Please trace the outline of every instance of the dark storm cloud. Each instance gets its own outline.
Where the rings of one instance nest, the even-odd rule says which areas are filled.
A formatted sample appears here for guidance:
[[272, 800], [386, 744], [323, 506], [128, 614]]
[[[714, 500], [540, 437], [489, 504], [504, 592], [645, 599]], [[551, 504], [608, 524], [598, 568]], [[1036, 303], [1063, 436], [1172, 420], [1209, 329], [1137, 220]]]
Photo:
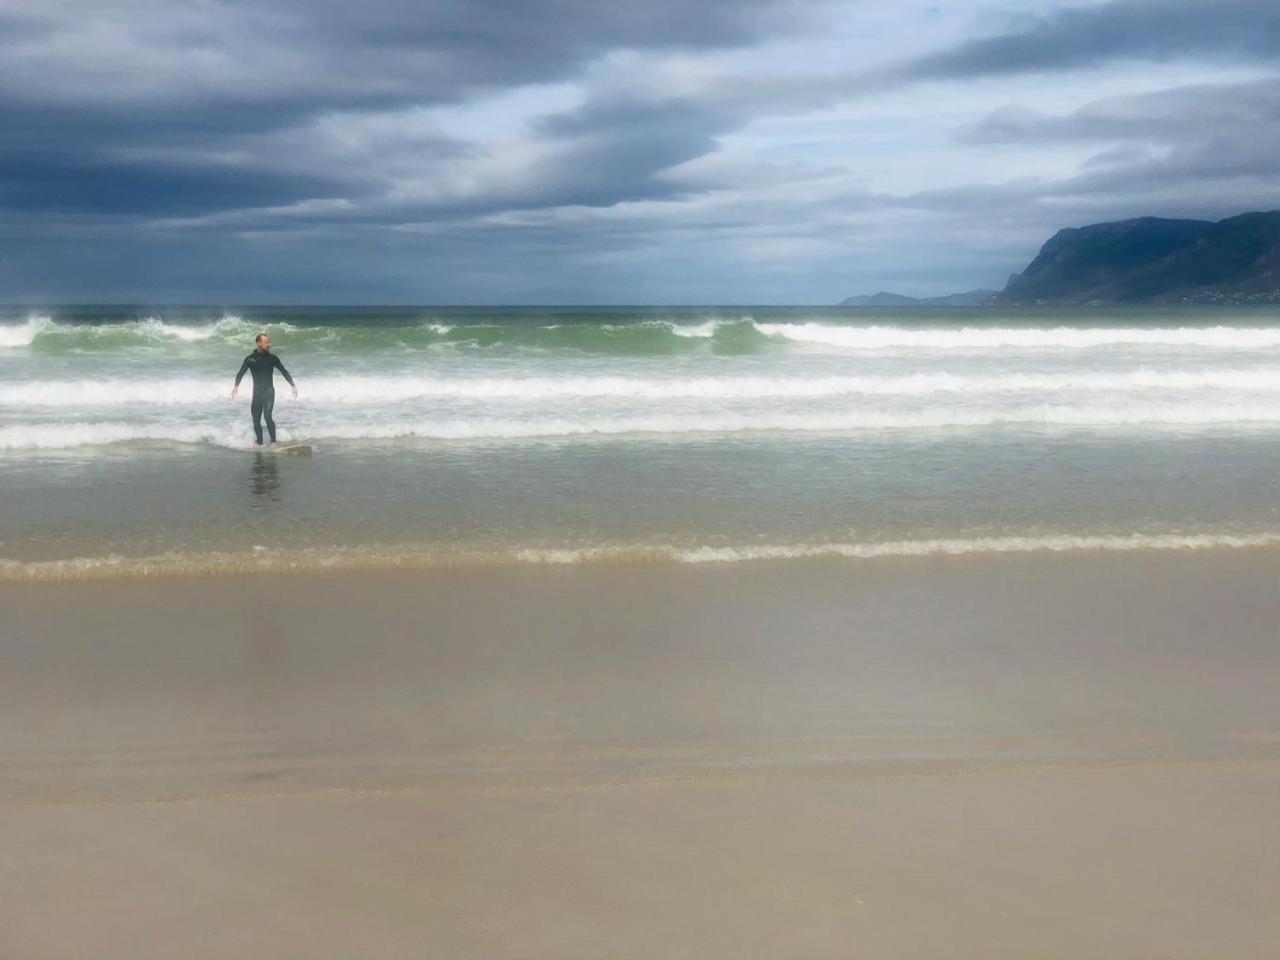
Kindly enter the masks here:
[[32, 209], [54, 213], [72, 213], [89, 210], [104, 214], [166, 215], [192, 216], [233, 206], [247, 206], [295, 202], [333, 192], [334, 185], [318, 179], [265, 171], [248, 172], [213, 168], [185, 169], [180, 167], [148, 166], [94, 162], [73, 156], [38, 154], [26, 156], [0, 156], [0, 204], [11, 209]]
[[[1065, 144], [1095, 145], [1098, 149], [1078, 176], [1057, 182], [1026, 181], [1003, 186], [1009, 197], [1021, 196], [1065, 203], [1083, 202], [1093, 207], [1154, 202], [1175, 205], [1193, 196], [1202, 207], [1215, 194], [1223, 198], [1217, 209], [1232, 213], [1244, 194], [1255, 196], [1258, 204], [1280, 201], [1276, 156], [1280, 156], [1280, 80], [1276, 79], [1234, 84], [1200, 84], [1090, 102], [1068, 114], [1056, 116], [1011, 106], [994, 112], [958, 135], [961, 142], [982, 145], [1057, 146]], [[993, 198], [973, 189], [951, 197], [985, 204]], [[946, 191], [934, 196], [946, 200]]]
[[1268, 59], [1280, 53], [1280, 5], [1271, 0], [1114, 0], [1100, 5], [1070, 7], [1026, 21], [994, 35], [975, 39], [912, 61], [893, 72], [900, 78], [947, 79], [1084, 68], [1119, 59], [1158, 60], [1193, 57]]
[[1247, 210], [1280, 208], [1280, 182], [1276, 158], [1280, 153], [1280, 79], [1242, 84], [1203, 84], [1126, 97], [1115, 97], [1089, 103], [1066, 115], [1054, 116], [1018, 108], [1001, 108], [961, 134], [961, 141], [976, 144], [1060, 147], [1067, 144], [1097, 148], [1076, 175], [1060, 178], [1024, 177], [1007, 181], [917, 192], [896, 202], [905, 206], [951, 216], [980, 217], [1002, 210], [1021, 222], [1042, 223], [1047, 231], [1060, 226], [1141, 215], [1221, 217]]
[[[153, 290], [159, 276], [204, 298], [226, 272], [265, 300], [275, 278], [281, 297], [345, 288], [363, 299], [398, 284], [457, 301], [468, 284], [518, 298], [563, 296], [576, 263], [614, 262], [618, 276], [637, 276], [627, 254], [660, 244], [688, 255], [689, 272], [731, 269], [717, 262], [732, 243], [864, 243], [867, 257], [913, 258], [912, 243], [958, 260], [981, 248], [974, 222], [1006, 232], [984, 243], [1001, 251], [1067, 222], [1143, 212], [1232, 212], [1274, 196], [1265, 173], [1277, 151], [1279, 82], [1185, 88], [1099, 102], [1064, 116], [1007, 107], [961, 133], [964, 146], [1096, 144], [1093, 160], [1074, 178], [1031, 179], [885, 197], [859, 188], [858, 171], [788, 153], [720, 165], [719, 141], [763, 117], [785, 117], [920, 83], [1090, 68], [1114, 61], [1203, 60], [1267, 64], [1280, 52], [1280, 5], [1273, 0], [1107, 2], [1024, 18], [925, 56], [843, 69], [710, 73], [668, 87], [643, 74], [646, 57], [618, 51], [712, 51], [762, 43], [821, 21], [827, 6], [779, 0], [542, 0], [367, 0], [280, 0], [178, 4], [156, 0], [33, 0], [25, 8], [0, 0], [0, 210], [10, 227], [0, 279], [11, 290], [23, 275], [51, 289], [71, 250], [90, 282], [111, 284], [120, 276]], [[582, 102], [488, 139], [469, 140], [433, 127], [433, 112], [527, 84], [576, 83]], [[822, 186], [768, 195], [768, 186], [801, 184], [809, 176]], [[644, 203], [696, 198], [699, 204]]]
[[641, 4], [592, 0], [368, 0], [358, 3], [333, 0], [280, 0], [183, 5], [144, 0], [110, 0], [90, 6], [54, 2], [0, 15], [0, 89], [10, 103], [78, 104], [125, 113], [139, 106], [180, 103], [201, 113], [217, 105], [297, 111], [454, 102], [478, 91], [569, 78], [585, 63], [616, 49], [707, 49], [745, 44], [797, 24], [796, 7], [784, 0], [708, 0], [694, 4], [673, 0], [650, 0]]
[[[514, 176], [490, 173], [488, 153], [451, 142], [431, 143], [444, 181], [461, 169], [474, 182], [471, 186], [417, 192], [403, 184], [393, 184], [390, 193], [375, 190], [378, 164], [388, 163], [388, 156], [380, 156], [349, 185], [312, 178], [313, 192], [304, 196], [295, 191], [277, 206], [306, 199], [345, 199], [364, 191], [356, 204], [319, 204], [310, 210], [275, 210], [269, 215], [249, 202], [229, 204], [228, 212], [203, 221], [244, 228], [292, 228], [291, 219], [303, 215], [312, 227], [322, 223], [409, 225], [569, 207], [606, 207], [630, 201], [669, 200], [707, 189], [662, 176], [669, 169], [715, 149], [714, 132], [729, 130], [738, 122], [689, 100], [639, 101], [611, 105], [606, 115], [555, 114], [534, 125], [534, 137]], [[415, 148], [412, 161], [416, 175], [431, 171], [432, 156]], [[316, 166], [321, 173], [332, 167], [322, 162]], [[396, 143], [391, 151], [404, 151], [404, 144]], [[175, 222], [169, 226], [200, 226]]]
[[[585, 139], [599, 145], [598, 152], [570, 148], [561, 171], [597, 170], [597, 156], [618, 165], [618, 177], [611, 178], [618, 200], [664, 196], [663, 170], [710, 153], [718, 137], [732, 132], [756, 117], [801, 112], [871, 95], [917, 81], [1082, 68], [1113, 60], [1230, 59], [1242, 57], [1264, 62], [1280, 51], [1280, 5], [1271, 0], [1228, 0], [1210, 5], [1186, 0], [1127, 0], [1094, 6], [1069, 8], [1040, 18], [1025, 18], [1004, 32], [968, 42], [888, 68], [831, 76], [741, 77], [709, 87], [695, 99], [658, 101], [622, 96], [591, 98], [571, 112], [546, 119], [538, 129], [549, 138], [580, 146]], [[1177, 91], [1177, 96], [1132, 98], [1127, 110], [1108, 117], [1103, 109], [1074, 119], [1080, 137], [1090, 125], [1100, 137], [1147, 139], [1176, 128], [1198, 127], [1199, 134], [1241, 123], [1275, 123], [1276, 81], [1231, 89], [1206, 86]], [[1036, 120], [1033, 114], [1012, 112], [993, 117], [964, 138], [971, 143], [1013, 137], [998, 128]], [[1060, 136], [1072, 136], [1061, 123]]]
[[1144, 215], [1201, 215], [1219, 217], [1252, 209], [1280, 209], [1280, 179], [1275, 178], [1275, 152], [1280, 149], [1280, 132], [1270, 131], [1260, 137], [1208, 141], [1182, 147], [1162, 156], [1139, 150], [1105, 151], [1076, 175], [1059, 178], [1026, 177], [1000, 182], [975, 184], [920, 191], [898, 198], [882, 198], [889, 205], [978, 219], [1008, 216], [1014, 221], [1041, 223], [1049, 232], [1060, 226]]
[[550, 116], [537, 125], [537, 131], [551, 141], [563, 143], [569, 162], [560, 168], [566, 178], [557, 191], [567, 197], [566, 202], [606, 206], [611, 199], [651, 199], [678, 195], [683, 192], [677, 185], [656, 179], [657, 173], [713, 151], [717, 134], [732, 129], [740, 121], [711, 105], [680, 98], [661, 101], [627, 100], [588, 104], [578, 111]]
[[284, 206], [309, 199], [354, 201], [339, 218], [391, 222], [573, 204], [593, 206], [687, 195], [691, 183], [662, 177], [663, 172], [714, 151], [717, 139], [759, 116], [818, 107], [913, 79], [1068, 66], [1119, 56], [1167, 56], [1179, 51], [1268, 52], [1276, 46], [1280, 13], [1264, 4], [1227, 0], [1208, 9], [1178, 0], [1114, 3], [1068, 10], [886, 70], [840, 77], [741, 78], [678, 100], [644, 93], [592, 95], [576, 110], [547, 118], [532, 131], [546, 149], [518, 179], [462, 191], [397, 191], [393, 183], [410, 166], [419, 181], [439, 174], [443, 159], [467, 154], [471, 146], [446, 137], [391, 138], [377, 154], [329, 153], [309, 125], [319, 116], [368, 114], [463, 101], [474, 92], [576, 77], [586, 63], [619, 48], [705, 49], [751, 43], [797, 25], [797, 6], [784, 0], [722, 0], [695, 4], [665, 0], [639, 4], [580, 1], [373, 0], [361, 4], [323, 0], [175, 5], [147, 0], [106, 0], [92, 7], [58, 2], [0, 15], [0, 108], [8, 135], [0, 144], [0, 173], [19, 181], [30, 171], [41, 175], [0, 192], [6, 209], [190, 218], [204, 213]]
[[488, 0], [393, 0], [356, 4], [340, 0], [294, 0], [277, 4], [278, 11], [306, 33], [337, 38], [339, 43], [435, 51], [461, 62], [481, 50], [489, 55], [476, 65], [481, 71], [526, 69], [533, 63], [558, 69], [567, 60], [580, 60], [585, 53], [607, 49], [661, 47], [694, 49], [747, 43], [763, 32], [788, 28], [798, 18], [798, 7], [769, 0], [694, 3], [660, 0], [631, 4], [601, 2], [597, 0]]
[[[187, 216], [202, 209], [279, 206], [305, 198], [357, 198], [380, 189], [378, 163], [356, 164], [352, 156], [330, 157], [330, 169], [319, 170], [307, 125], [316, 118], [344, 112], [357, 114], [460, 102], [479, 92], [572, 78], [588, 63], [615, 49], [702, 49], [736, 46], [796, 25], [795, 6], [782, 0], [717, 0], [695, 4], [665, 0], [634, 4], [576, 0], [545, 0], [541, 3], [462, 0], [343, 2], [306, 0], [178, 5], [141, 0], [109, 1], [93, 6], [54, 3], [0, 13], [0, 112], [6, 136], [0, 142], [1, 205], [9, 209], [123, 213], [156, 214]], [[571, 138], [567, 158], [578, 170], [553, 186], [545, 202], [603, 203], [665, 193], [646, 181], [649, 165], [596, 136]], [[465, 152], [467, 146], [440, 136], [431, 143], [402, 139], [387, 148], [411, 155], [425, 175], [438, 157]], [[687, 157], [686, 134], [651, 123], [647, 135], [655, 156]], [[247, 155], [233, 164], [224, 157], [236, 149]]]
[[1199, 84], [1091, 102], [1065, 116], [1052, 116], [1028, 109], [1014, 107], [997, 110], [960, 134], [960, 141], [971, 144], [1042, 143], [1046, 144], [1098, 140], [1113, 140], [1151, 142], [1177, 142], [1245, 131], [1264, 131], [1280, 126], [1280, 78], [1245, 83], [1227, 84]]

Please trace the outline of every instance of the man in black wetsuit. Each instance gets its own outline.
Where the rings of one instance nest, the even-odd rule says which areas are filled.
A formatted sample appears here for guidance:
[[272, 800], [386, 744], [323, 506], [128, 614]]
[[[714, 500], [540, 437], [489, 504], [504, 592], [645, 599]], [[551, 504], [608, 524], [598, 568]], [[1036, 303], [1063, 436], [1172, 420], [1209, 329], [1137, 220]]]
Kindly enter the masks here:
[[271, 344], [269, 335], [261, 333], [256, 336], [256, 349], [245, 358], [236, 376], [231, 395], [233, 400], [237, 395], [239, 385], [246, 371], [252, 371], [253, 391], [251, 409], [257, 444], [263, 445], [262, 420], [264, 416], [272, 445], [276, 443], [276, 428], [272, 415], [275, 397], [273, 379], [273, 370], [278, 368], [292, 389], [292, 397], [299, 395], [294, 381], [277, 356], [270, 352]]

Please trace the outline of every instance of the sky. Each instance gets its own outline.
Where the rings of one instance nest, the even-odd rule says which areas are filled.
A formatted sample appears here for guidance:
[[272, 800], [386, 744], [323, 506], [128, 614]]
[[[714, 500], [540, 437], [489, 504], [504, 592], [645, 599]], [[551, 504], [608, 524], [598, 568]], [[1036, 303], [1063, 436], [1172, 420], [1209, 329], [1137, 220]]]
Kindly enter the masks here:
[[1273, 0], [1116, 0], [1101, 3], [772, 0], [204, 0], [0, 0], [0, 300], [8, 302], [562, 304], [822, 304], [881, 289], [922, 296], [1004, 284], [1057, 228], [1143, 215], [1213, 219], [1280, 206], [1280, 4]]

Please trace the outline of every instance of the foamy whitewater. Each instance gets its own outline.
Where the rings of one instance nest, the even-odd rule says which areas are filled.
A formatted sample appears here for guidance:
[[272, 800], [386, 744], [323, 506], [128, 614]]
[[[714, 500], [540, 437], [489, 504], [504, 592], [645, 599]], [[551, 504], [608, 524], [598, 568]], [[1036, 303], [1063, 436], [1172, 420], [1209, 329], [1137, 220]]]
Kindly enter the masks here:
[[[1280, 534], [1280, 312], [1199, 308], [1122, 311], [881, 310], [793, 308], [611, 309], [9, 309], [0, 318], [0, 578], [90, 576], [235, 569], [488, 562], [717, 562], [1057, 550], [1270, 548]], [[256, 453], [248, 411], [249, 381], [235, 402], [228, 397], [234, 372], [262, 328], [300, 385], [296, 401], [278, 376], [276, 415], [282, 440], [307, 440], [316, 453], [307, 459]]]

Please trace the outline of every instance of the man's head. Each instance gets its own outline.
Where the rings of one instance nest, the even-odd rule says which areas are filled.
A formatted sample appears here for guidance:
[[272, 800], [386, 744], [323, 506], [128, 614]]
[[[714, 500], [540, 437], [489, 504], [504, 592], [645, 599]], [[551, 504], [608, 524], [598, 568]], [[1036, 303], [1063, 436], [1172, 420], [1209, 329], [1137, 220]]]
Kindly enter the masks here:
[[265, 352], [270, 350], [271, 346], [270, 336], [266, 332], [257, 334], [255, 341], [257, 349]]

